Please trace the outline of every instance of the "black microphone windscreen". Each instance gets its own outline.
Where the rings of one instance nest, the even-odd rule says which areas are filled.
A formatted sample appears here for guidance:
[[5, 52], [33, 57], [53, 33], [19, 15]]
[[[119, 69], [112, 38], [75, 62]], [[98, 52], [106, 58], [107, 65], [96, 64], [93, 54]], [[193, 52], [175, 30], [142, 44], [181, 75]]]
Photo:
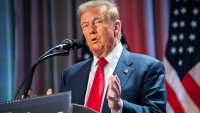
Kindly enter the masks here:
[[74, 44], [75, 49], [78, 49], [82, 47], [83, 45], [83, 40], [79, 39], [75, 39], [73, 40], [75, 45]]
[[68, 50], [69, 48], [73, 50], [81, 48], [83, 45], [83, 40], [79, 39], [75, 39], [71, 40], [69, 39], [67, 39], [63, 40], [62, 44], [63, 44], [66, 46], [62, 48]]

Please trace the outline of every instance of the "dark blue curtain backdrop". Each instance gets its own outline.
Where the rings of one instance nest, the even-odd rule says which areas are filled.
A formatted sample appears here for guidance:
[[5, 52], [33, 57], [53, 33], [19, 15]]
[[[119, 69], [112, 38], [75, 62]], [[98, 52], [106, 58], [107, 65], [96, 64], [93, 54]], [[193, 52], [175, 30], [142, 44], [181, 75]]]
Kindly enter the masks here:
[[[76, 14], [77, 6], [87, 0], [0, 0], [0, 52], [1, 50], [0, 59], [0, 102], [13, 99], [21, 83], [26, 76], [28, 71], [33, 63], [44, 53], [52, 47], [61, 43], [63, 39], [69, 38], [67, 39], [83, 38], [79, 24], [79, 20]], [[123, 34], [130, 51], [146, 54], [162, 60], [164, 52], [167, 36], [167, 28], [169, 21], [169, 0], [115, 0], [118, 5], [121, 15]], [[84, 54], [82, 50], [86, 49], [81, 49], [76, 51], [71, 51], [69, 56], [60, 56], [48, 59], [39, 64], [35, 72], [31, 89], [38, 95], [45, 95], [46, 90], [51, 87], [57, 94], [59, 88], [61, 71], [68, 66], [78, 61], [83, 58], [88, 58], [87, 54]], [[19, 99], [23, 91], [22, 89], [18, 96]]]

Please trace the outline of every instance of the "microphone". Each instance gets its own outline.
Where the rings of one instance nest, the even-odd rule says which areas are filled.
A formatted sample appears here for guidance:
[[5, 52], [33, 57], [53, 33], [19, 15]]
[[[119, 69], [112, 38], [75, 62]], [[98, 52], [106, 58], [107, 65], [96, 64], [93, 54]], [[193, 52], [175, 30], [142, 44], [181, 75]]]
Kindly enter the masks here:
[[[50, 49], [41, 56], [32, 66], [28, 72], [27, 76], [26, 77], [21, 84], [14, 98], [15, 100], [17, 96], [23, 85], [26, 84], [24, 91], [24, 97], [25, 99], [28, 95], [28, 90], [29, 90], [31, 86], [34, 73], [35, 70], [38, 64], [44, 60], [48, 58], [50, 58], [56, 56], [60, 56], [58, 55], [64, 56], [69, 55], [69, 51], [71, 50], [75, 50], [81, 48], [83, 44], [83, 40], [77, 39], [72, 40], [68, 39], [66, 39], [62, 41], [62, 43]], [[57, 52], [49, 53], [54, 50], [58, 50]]]
[[56, 46], [55, 49], [60, 50], [66, 50], [66, 51], [78, 49], [82, 47], [83, 45], [83, 41], [79, 39], [69, 40], [71, 39], [66, 39], [62, 41], [62, 43]]

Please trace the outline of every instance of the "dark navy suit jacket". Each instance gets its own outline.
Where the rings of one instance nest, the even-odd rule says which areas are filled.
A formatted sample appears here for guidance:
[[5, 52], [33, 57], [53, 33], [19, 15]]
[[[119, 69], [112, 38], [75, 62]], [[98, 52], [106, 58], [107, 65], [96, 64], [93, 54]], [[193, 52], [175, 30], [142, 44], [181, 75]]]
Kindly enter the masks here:
[[[145, 55], [137, 54], [129, 52], [125, 49], [123, 49], [122, 53], [115, 69], [113, 75], [118, 75], [119, 79], [120, 79], [120, 83], [122, 90], [121, 94], [121, 98], [123, 102], [123, 113], [133, 113], [154, 112], [152, 113], [159, 112], [166, 112], [166, 94], [165, 83], [164, 79], [165, 71], [163, 65], [157, 60], [151, 57]], [[72, 103], [80, 104], [83, 105], [84, 103], [87, 86], [89, 75], [90, 70], [93, 59], [91, 59], [75, 64], [69, 67], [62, 72], [62, 77], [61, 82], [60, 91], [67, 91], [72, 90]], [[109, 109], [107, 100], [105, 97], [102, 112], [103, 113], [110, 113], [110, 109]], [[123, 70], [128, 70], [126, 72]]]

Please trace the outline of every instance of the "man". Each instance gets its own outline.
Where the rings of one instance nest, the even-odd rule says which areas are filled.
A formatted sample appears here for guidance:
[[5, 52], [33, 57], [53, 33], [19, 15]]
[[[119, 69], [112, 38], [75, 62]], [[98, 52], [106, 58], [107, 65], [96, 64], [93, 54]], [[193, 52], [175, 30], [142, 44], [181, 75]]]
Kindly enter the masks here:
[[[157, 60], [148, 56], [128, 52], [125, 48], [124, 50], [120, 41], [121, 33], [121, 23], [118, 10], [115, 4], [108, 1], [102, 0], [95, 0], [93, 1], [89, 1], [80, 5], [78, 10], [78, 14], [80, 18], [80, 25], [84, 36], [88, 46], [93, 55], [93, 58], [73, 65], [69, 67], [62, 72], [62, 79], [61, 84], [60, 91], [72, 91], [72, 103], [82, 104], [98, 112], [107, 113], [111, 112], [114, 113], [120, 113], [118, 112], [126, 113], [139, 112], [137, 113], [148, 112], [165, 112], [166, 101], [166, 97], [164, 77], [165, 72], [162, 64]], [[96, 76], [99, 71], [103, 77], [103, 82], [101, 81], [96, 84]], [[100, 68], [98, 66], [100, 61], [97, 61], [100, 59], [105, 59], [102, 61], [106, 64]], [[102, 76], [98, 77], [101, 78]], [[95, 88], [93, 87], [98, 86]]]

